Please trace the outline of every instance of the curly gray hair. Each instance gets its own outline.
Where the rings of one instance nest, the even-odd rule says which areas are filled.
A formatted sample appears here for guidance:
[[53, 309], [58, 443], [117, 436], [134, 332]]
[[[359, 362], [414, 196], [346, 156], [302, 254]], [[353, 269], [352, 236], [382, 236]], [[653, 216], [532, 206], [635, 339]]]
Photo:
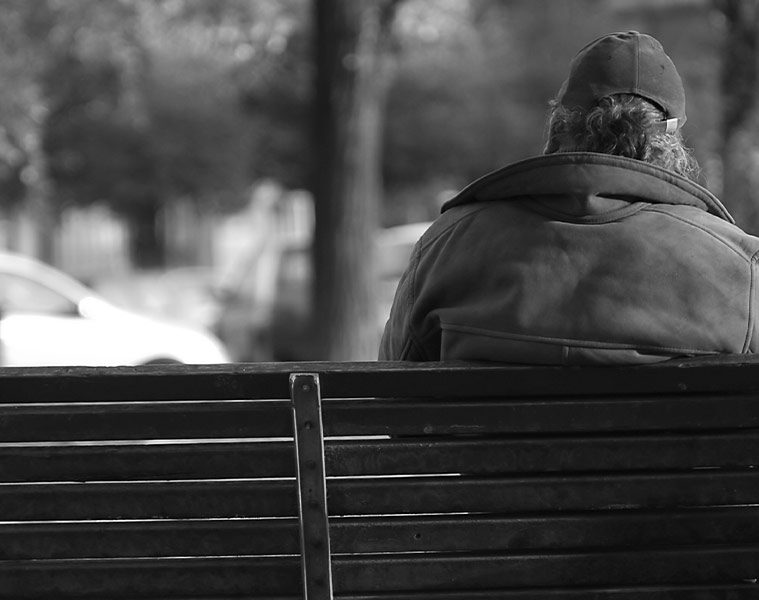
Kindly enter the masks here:
[[579, 151], [602, 153], [629, 157], [657, 165], [689, 178], [695, 180], [700, 170], [692, 151], [685, 146], [680, 130], [669, 134], [661, 124], [667, 117], [661, 109], [652, 103], [638, 96], [630, 94], [616, 94], [601, 99], [595, 107], [587, 111], [568, 109], [554, 100], [550, 102], [551, 110], [548, 121], [548, 138], [543, 154]]

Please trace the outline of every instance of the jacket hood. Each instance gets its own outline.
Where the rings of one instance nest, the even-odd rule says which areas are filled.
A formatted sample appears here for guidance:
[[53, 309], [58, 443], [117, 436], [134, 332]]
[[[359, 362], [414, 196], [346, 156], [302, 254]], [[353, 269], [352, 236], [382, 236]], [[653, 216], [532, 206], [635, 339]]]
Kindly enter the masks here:
[[490, 173], [471, 183], [452, 199], [443, 205], [441, 212], [460, 205], [476, 202], [522, 198], [532, 195], [588, 195], [606, 197], [625, 197], [656, 204], [690, 205], [710, 213], [730, 223], [736, 222], [719, 200], [705, 188], [683, 176], [661, 167], [630, 158], [587, 152], [573, 152], [538, 156], [515, 163]]

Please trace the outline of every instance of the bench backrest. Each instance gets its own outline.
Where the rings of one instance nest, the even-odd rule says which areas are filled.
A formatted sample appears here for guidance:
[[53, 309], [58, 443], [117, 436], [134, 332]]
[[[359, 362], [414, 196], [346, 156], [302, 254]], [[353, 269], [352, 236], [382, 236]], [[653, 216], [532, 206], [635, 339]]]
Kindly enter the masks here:
[[759, 364], [726, 359], [634, 368], [547, 368], [426, 364], [328, 363], [98, 369], [3, 369], [0, 379], [0, 598], [343, 598], [355, 600], [468, 599], [572, 599], [757, 598], [759, 592], [759, 482]]

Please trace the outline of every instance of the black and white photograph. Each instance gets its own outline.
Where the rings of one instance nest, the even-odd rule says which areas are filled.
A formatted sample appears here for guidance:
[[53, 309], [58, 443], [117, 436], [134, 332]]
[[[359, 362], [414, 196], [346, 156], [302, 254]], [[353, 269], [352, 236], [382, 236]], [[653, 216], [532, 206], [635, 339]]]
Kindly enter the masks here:
[[0, 600], [759, 600], [759, 0], [0, 0]]

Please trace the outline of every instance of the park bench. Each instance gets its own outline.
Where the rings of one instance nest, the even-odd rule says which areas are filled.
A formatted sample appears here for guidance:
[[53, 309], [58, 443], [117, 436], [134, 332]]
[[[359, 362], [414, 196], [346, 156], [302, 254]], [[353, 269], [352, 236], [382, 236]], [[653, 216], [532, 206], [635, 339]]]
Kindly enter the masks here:
[[650, 367], [531, 367], [461, 364], [331, 363], [95, 368], [0, 368], [0, 599], [220, 599], [481, 600], [759, 599], [759, 435], [759, 362], [736, 357], [674, 361]]

